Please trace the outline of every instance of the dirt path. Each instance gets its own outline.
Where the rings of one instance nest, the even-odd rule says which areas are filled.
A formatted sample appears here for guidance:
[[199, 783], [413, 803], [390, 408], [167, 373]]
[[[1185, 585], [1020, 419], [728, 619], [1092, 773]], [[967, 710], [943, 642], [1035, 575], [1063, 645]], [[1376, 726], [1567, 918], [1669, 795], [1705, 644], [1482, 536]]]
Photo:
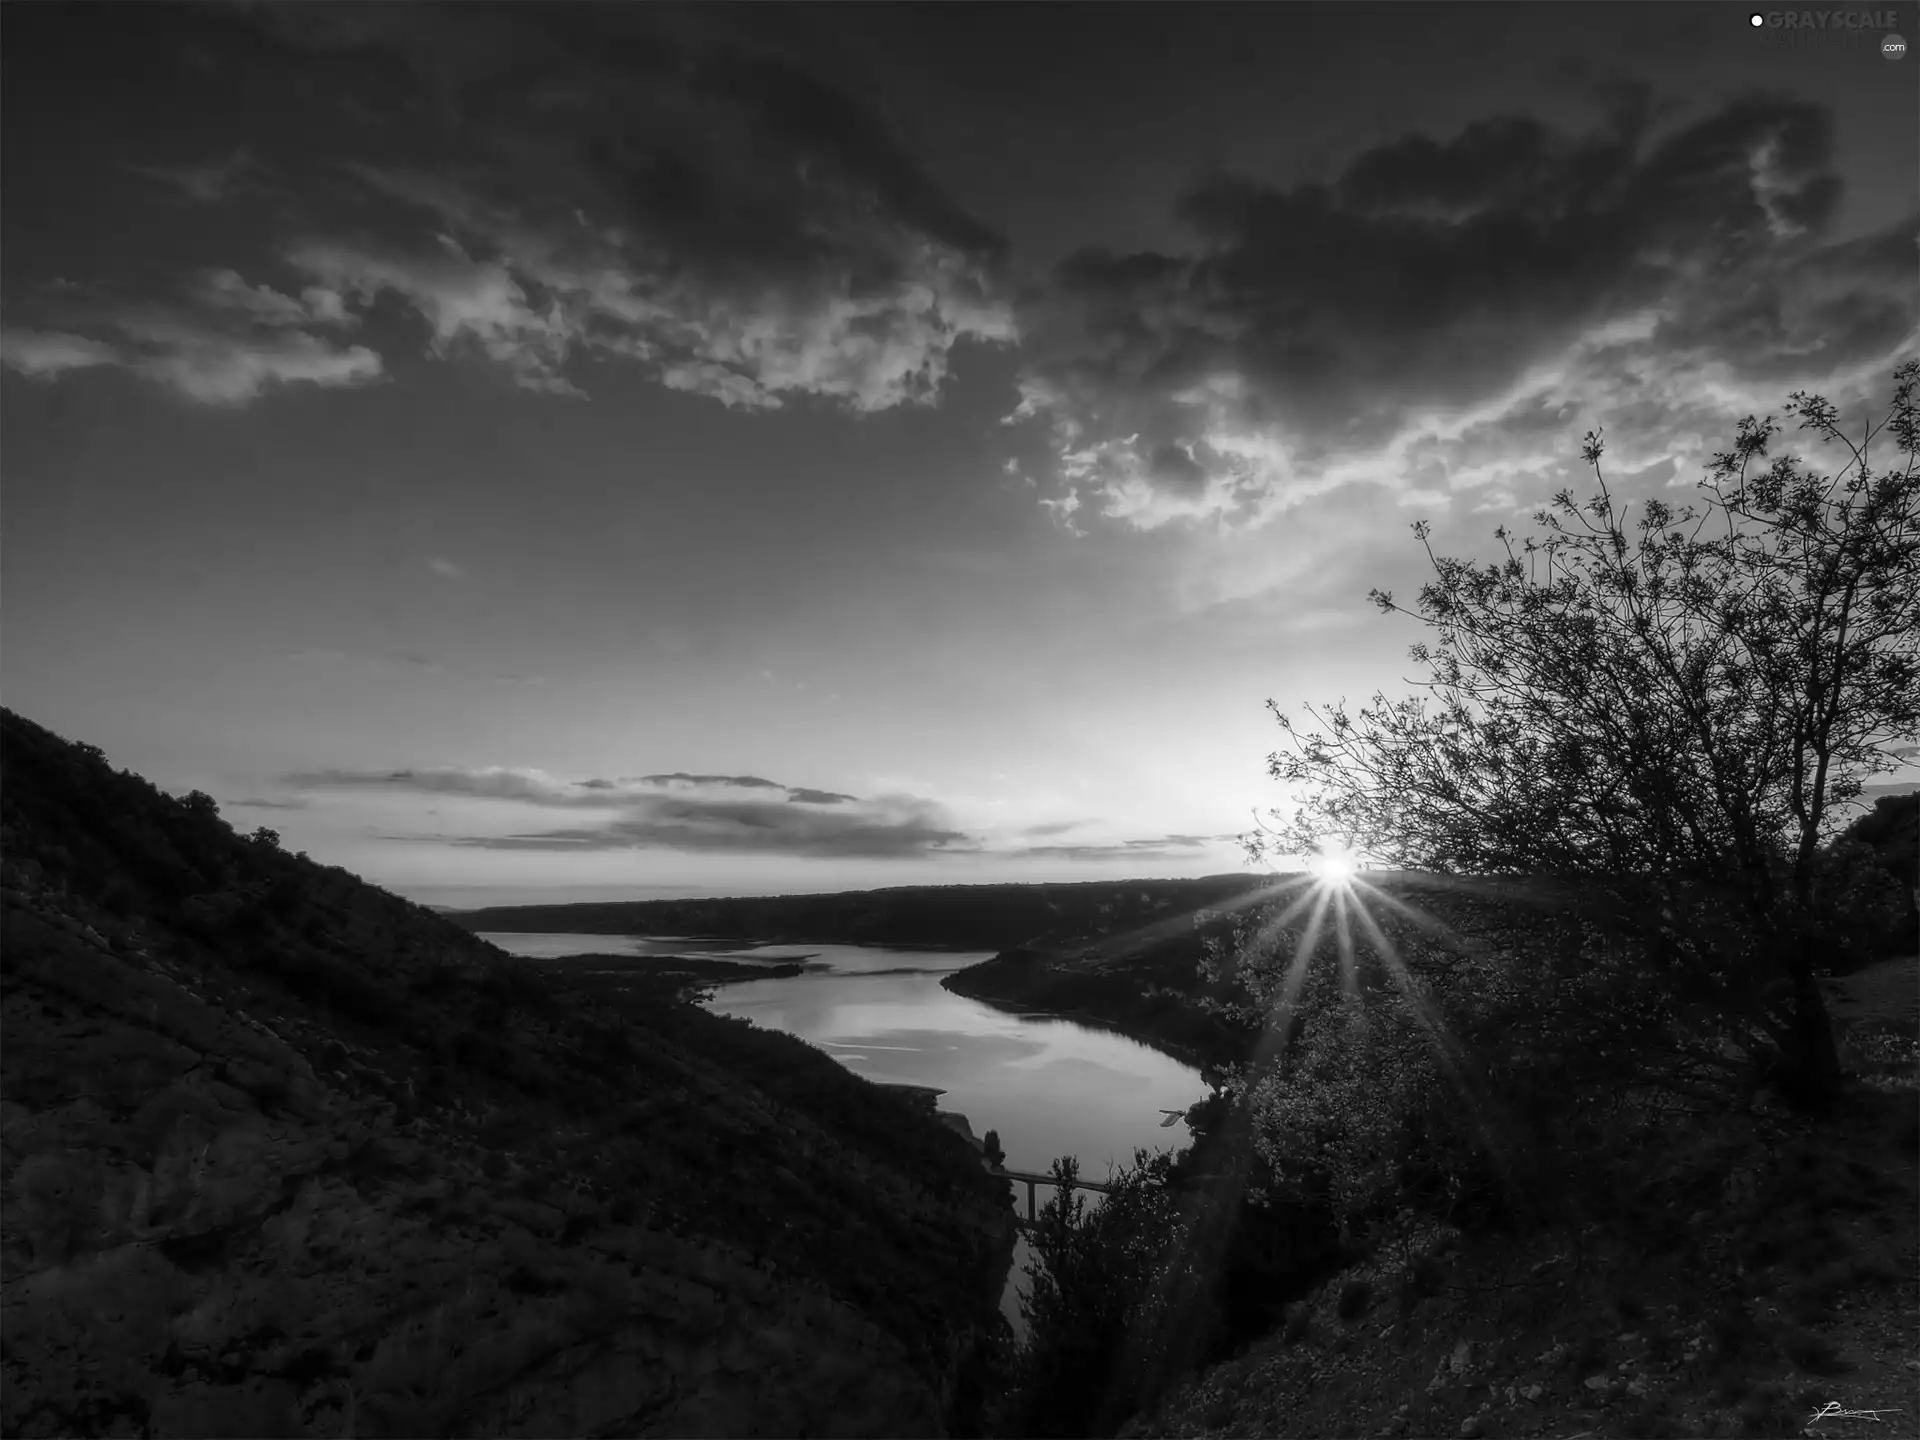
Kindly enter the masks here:
[[1878, 962], [1848, 976], [1823, 980], [1831, 1012], [1838, 1021], [1851, 1026], [1866, 1022], [1887, 1021], [1920, 1027], [1920, 955]]

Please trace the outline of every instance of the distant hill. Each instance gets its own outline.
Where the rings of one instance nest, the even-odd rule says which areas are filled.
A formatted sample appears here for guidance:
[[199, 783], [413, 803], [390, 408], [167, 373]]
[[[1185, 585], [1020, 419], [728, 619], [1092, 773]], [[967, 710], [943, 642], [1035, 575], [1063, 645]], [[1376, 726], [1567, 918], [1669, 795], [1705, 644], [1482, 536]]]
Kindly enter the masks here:
[[470, 931], [669, 935], [818, 943], [843, 943], [997, 950], [1011, 946], [1068, 944], [1216, 905], [1271, 882], [1271, 875], [1231, 874], [1194, 879], [1153, 879], [1067, 883], [919, 886], [821, 894], [499, 907], [454, 912], [447, 917]]
[[0, 711], [0, 1409], [4, 1434], [943, 1434], [965, 1426], [981, 1347], [1003, 1327], [996, 1306], [1013, 1240], [1007, 1192], [954, 1132], [800, 1042], [676, 1002], [659, 991], [573, 990], [420, 906], [231, 830], [205, 795], [177, 799], [11, 712]]

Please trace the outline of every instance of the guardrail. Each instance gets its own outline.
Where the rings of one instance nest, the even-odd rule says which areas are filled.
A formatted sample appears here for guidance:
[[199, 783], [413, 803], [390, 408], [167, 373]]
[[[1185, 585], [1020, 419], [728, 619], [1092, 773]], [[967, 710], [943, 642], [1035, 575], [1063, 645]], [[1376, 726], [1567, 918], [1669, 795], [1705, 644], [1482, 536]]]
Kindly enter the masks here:
[[1036, 1193], [1038, 1187], [1043, 1186], [1055, 1189], [1087, 1189], [1105, 1194], [1112, 1192], [1112, 1184], [1077, 1178], [1071, 1186], [1065, 1187], [1052, 1175], [1010, 1170], [989, 1166], [990, 1173], [1027, 1184], [1027, 1213], [1024, 1221], [1016, 1221], [1029, 1227], [1036, 1222]]

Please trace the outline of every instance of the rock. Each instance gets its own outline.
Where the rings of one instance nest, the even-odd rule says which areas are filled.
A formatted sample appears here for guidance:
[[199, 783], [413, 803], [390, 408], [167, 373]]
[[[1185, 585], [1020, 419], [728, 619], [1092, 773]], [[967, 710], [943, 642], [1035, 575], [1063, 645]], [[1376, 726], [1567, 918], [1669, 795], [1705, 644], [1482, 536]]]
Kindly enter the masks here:
[[1546, 1388], [1538, 1382], [1526, 1387], [1522, 1394], [1529, 1403], [1538, 1404], [1543, 1400], [1546, 1394]]
[[1484, 1420], [1478, 1415], [1471, 1415], [1461, 1421], [1458, 1434], [1465, 1440], [1477, 1440], [1484, 1432]]

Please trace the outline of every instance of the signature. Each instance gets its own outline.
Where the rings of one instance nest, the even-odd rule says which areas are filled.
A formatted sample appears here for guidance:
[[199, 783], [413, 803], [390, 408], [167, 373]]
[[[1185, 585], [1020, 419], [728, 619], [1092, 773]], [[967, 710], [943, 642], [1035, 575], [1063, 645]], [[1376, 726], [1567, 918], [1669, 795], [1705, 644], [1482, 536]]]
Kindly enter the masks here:
[[1811, 1416], [1809, 1423], [1817, 1423], [1823, 1420], [1859, 1418], [1879, 1422], [1884, 1414], [1898, 1413], [1897, 1408], [1885, 1410], [1877, 1409], [1867, 1409], [1855, 1410], [1845, 1409], [1836, 1401], [1828, 1401]]

